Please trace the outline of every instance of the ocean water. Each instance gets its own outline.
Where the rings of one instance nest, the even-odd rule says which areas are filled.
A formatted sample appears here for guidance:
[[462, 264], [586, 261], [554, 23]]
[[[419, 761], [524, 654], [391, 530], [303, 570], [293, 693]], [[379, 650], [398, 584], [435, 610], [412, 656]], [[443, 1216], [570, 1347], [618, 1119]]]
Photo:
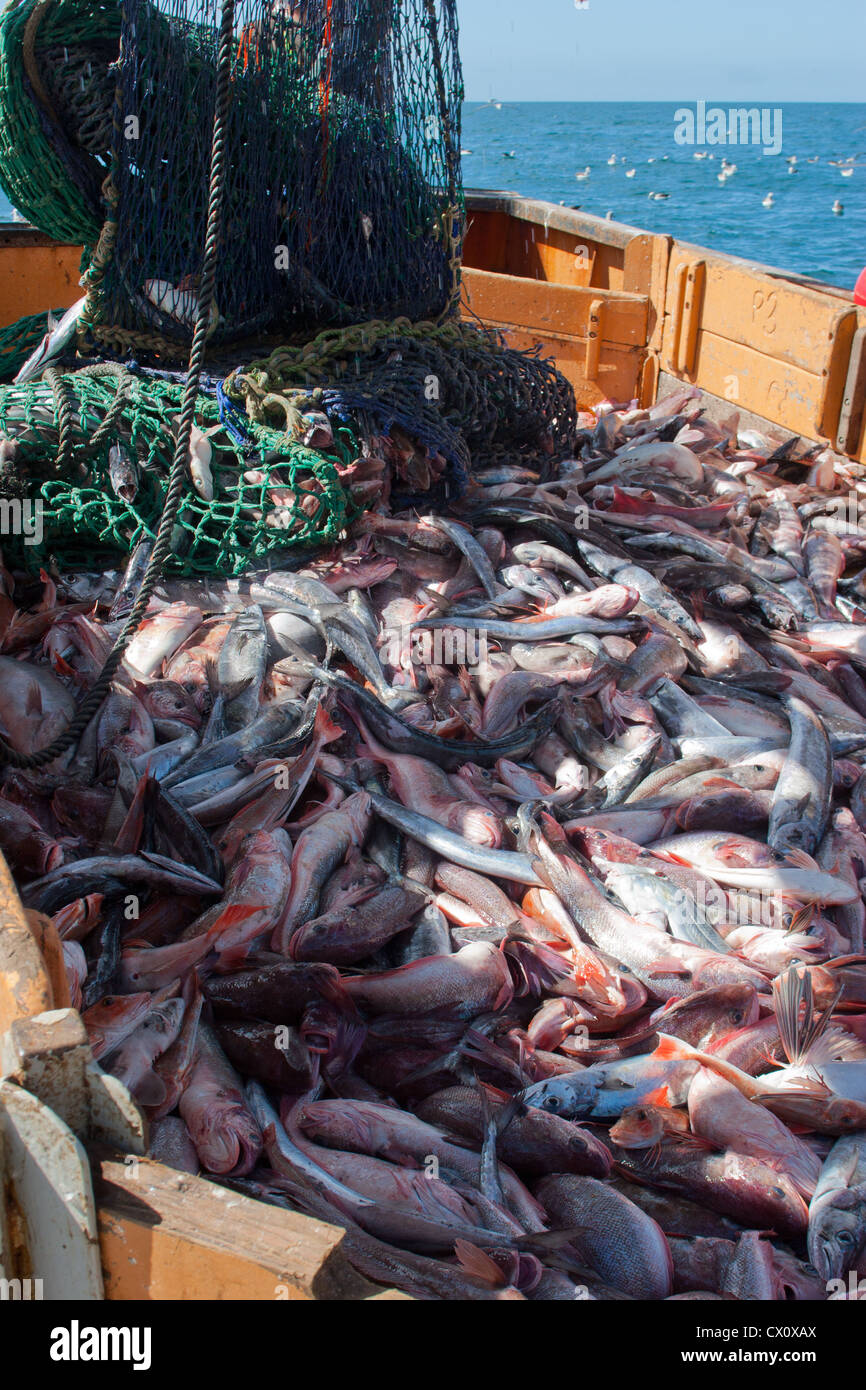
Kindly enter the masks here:
[[[570, 205], [638, 227], [752, 259], [850, 289], [866, 263], [866, 104], [781, 104], [781, 152], [770, 156], [753, 144], [688, 146], [675, 143], [675, 112], [690, 103], [609, 103], [465, 103], [463, 129], [463, 175], [466, 188], [509, 189], [526, 196]], [[723, 156], [739, 169], [723, 186], [717, 181]], [[846, 178], [831, 161], [856, 160], [853, 174]], [[0, 192], [0, 222], [12, 219], [12, 208]], [[752, 106], [756, 103], [707, 102], [708, 107]], [[589, 178], [579, 182], [574, 174], [590, 166]], [[662, 202], [649, 199], [650, 191], [669, 194]], [[768, 210], [761, 204], [770, 191], [775, 205]], [[845, 208], [841, 216], [831, 212], [837, 198]], [[789, 156], [797, 156], [794, 174], [789, 174]]]
[[[782, 152], [766, 156], [758, 144], [684, 146], [675, 142], [675, 111], [695, 103], [609, 103], [541, 103], [465, 104], [463, 128], [463, 176], [466, 187], [508, 189], [529, 197], [570, 205], [603, 217], [610, 211], [617, 221], [761, 262], [850, 289], [866, 264], [866, 104], [767, 104], [781, 110]], [[739, 168], [723, 186], [718, 180], [722, 157]], [[853, 175], [845, 178], [830, 161], [843, 161], [856, 159]], [[753, 107], [757, 102], [707, 102], [707, 107]], [[845, 206], [842, 216], [831, 212], [837, 198]], [[650, 200], [649, 192], [669, 193], [666, 200]], [[583, 182], [574, 177], [588, 165], [591, 173]], [[797, 156], [796, 173], [789, 174], [789, 156]], [[762, 201], [772, 191], [774, 206], [766, 210]]]

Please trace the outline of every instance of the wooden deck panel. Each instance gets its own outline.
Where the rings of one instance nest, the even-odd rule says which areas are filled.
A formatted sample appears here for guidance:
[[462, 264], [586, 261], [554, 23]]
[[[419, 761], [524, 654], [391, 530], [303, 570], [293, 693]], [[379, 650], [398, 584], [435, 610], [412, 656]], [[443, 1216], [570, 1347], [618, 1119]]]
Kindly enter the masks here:
[[206, 1180], [176, 1171], [154, 1161], [99, 1151], [93, 1154], [93, 1181], [98, 1210], [98, 1228], [106, 1298], [118, 1300], [191, 1300], [296, 1301], [362, 1299], [383, 1291], [359, 1276], [342, 1253], [342, 1229], [253, 1199]]
[[553, 284], [469, 269], [464, 272], [464, 293], [467, 310], [505, 333], [511, 347], [530, 350], [540, 344], [544, 354], [555, 357], [558, 367], [575, 388], [579, 404], [587, 408], [605, 399], [629, 400], [636, 394], [645, 352], [650, 301], [642, 295], [604, 293], [592, 288]]

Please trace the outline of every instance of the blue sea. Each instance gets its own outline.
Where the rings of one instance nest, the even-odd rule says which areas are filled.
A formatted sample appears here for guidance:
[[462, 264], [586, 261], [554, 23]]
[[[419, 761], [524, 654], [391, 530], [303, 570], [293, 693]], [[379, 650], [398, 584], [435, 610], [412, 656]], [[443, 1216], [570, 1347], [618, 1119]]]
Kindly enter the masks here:
[[[690, 103], [470, 103], [463, 108], [463, 175], [466, 188], [509, 189], [526, 196], [569, 205], [628, 224], [766, 263], [850, 289], [866, 263], [866, 104], [768, 104], [769, 111], [781, 110], [781, 152], [766, 156], [758, 144], [683, 145], [675, 142], [676, 112]], [[738, 170], [722, 185], [718, 180], [723, 157]], [[0, 221], [11, 219], [12, 209], [0, 193]], [[757, 102], [707, 102], [707, 107], [755, 106]], [[844, 178], [835, 162], [854, 161], [853, 175]], [[668, 193], [665, 200], [650, 200], [650, 192]], [[762, 206], [768, 192], [775, 196], [772, 208]], [[574, 175], [589, 166], [589, 177], [579, 181]], [[844, 205], [840, 216], [831, 211], [837, 199]]]
[[[558, 204], [579, 205], [584, 211], [604, 217], [609, 211], [617, 221], [751, 259], [850, 289], [866, 263], [866, 104], [766, 104], [781, 111], [781, 152], [765, 156], [760, 145], [682, 145], [675, 142], [675, 113], [696, 103], [501, 103], [471, 103], [463, 108], [463, 174], [466, 187], [505, 189]], [[738, 170], [722, 185], [718, 180], [723, 157]], [[755, 107], [759, 102], [707, 102], [707, 108]], [[846, 178], [832, 162], [855, 160], [854, 174]], [[665, 200], [650, 200], [649, 192], [669, 193]], [[574, 175], [589, 166], [589, 177], [579, 182]], [[772, 208], [762, 206], [768, 193], [775, 195]], [[835, 216], [832, 209], [838, 198], [844, 213]]]

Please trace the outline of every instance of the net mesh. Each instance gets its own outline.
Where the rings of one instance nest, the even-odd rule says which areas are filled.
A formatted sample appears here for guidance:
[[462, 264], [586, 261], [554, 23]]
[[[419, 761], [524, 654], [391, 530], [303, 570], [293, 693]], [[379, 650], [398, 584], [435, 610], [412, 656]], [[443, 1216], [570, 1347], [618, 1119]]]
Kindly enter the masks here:
[[[464, 211], [460, 182], [460, 117], [462, 94], [454, 0], [240, 0], [236, 13], [222, 240], [211, 338], [214, 344], [268, 331], [284, 335], [382, 317], [435, 318], [456, 311]], [[13, 116], [5, 137], [0, 133], [0, 175], [15, 205], [34, 223], [62, 239], [80, 238], [88, 248], [89, 318], [95, 342], [115, 348], [187, 349], [194, 320], [206, 220], [220, 6], [213, 0], [127, 0], [113, 9], [76, 0], [25, 0], [0, 28], [0, 102]]]
[[[35, 546], [13, 537], [3, 540], [6, 554], [29, 567], [53, 557], [61, 567], [97, 567], [101, 558], [127, 551], [141, 539], [155, 535], [163, 508], [183, 387], [180, 382], [86, 369], [60, 376], [56, 390], [46, 382], [0, 388], [0, 433], [15, 441], [15, 458], [0, 474], [0, 495], [23, 491], [41, 503], [41, 536]], [[358, 440], [348, 421], [336, 421], [333, 448], [313, 449], [268, 424], [237, 417], [215, 388], [197, 399], [196, 424], [210, 442], [211, 499], [189, 487], [179, 510], [168, 570], [184, 574], [233, 574], [304, 547], [335, 541], [357, 512], [339, 475], [358, 455]], [[137, 472], [137, 492], [130, 501], [119, 495], [110, 473], [109, 449], [121, 443]], [[319, 400], [299, 393], [289, 404], [296, 415]], [[63, 407], [69, 414], [72, 429], [59, 461]], [[112, 412], [112, 429], [93, 451], [92, 442]]]
[[[420, 452], [398, 481], [430, 501], [465, 482], [472, 465], [567, 451], [577, 428], [573, 390], [549, 361], [509, 349], [498, 335], [458, 319], [464, 214], [460, 177], [461, 78], [455, 0], [243, 0], [236, 7], [222, 201], [223, 221], [207, 350], [210, 385], [199, 397], [196, 424], [212, 438], [214, 496], [189, 491], [178, 518], [170, 566], [188, 573], [237, 571], [267, 556], [336, 538], [359, 505], [346, 478], [359, 449], [376, 450], [375, 437], [403, 430]], [[27, 219], [58, 240], [82, 244], [86, 304], [78, 322], [78, 346], [92, 359], [122, 359], [139, 368], [52, 374], [37, 386], [0, 388], [0, 431], [16, 444], [1, 451], [0, 498], [38, 494], [44, 508], [44, 545], [21, 557], [32, 562], [47, 551], [66, 564], [106, 547], [123, 550], [157, 529], [184, 388], [169, 370], [188, 359], [204, 253], [221, 4], [213, 0], [20, 0], [0, 15], [0, 182]], [[36, 315], [0, 332], [0, 380], [9, 380], [45, 331]], [[109, 424], [138, 462], [141, 486], [132, 504], [116, 494], [108, 469]], [[310, 391], [330, 419], [335, 443], [322, 450], [305, 448], [293, 426]]]

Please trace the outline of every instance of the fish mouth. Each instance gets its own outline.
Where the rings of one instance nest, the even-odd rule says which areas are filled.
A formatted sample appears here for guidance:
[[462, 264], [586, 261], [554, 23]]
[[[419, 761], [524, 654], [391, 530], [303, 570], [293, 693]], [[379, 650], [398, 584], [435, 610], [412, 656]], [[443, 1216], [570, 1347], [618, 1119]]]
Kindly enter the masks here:
[[200, 728], [201, 717], [199, 711], [166, 711], [157, 713], [152, 717], [158, 722], [162, 721], [182, 724], [196, 731]]
[[47, 874], [59, 868], [63, 865], [65, 858], [64, 850], [59, 844], [55, 844], [48, 849], [45, 854], [43, 859], [42, 874]]
[[821, 1240], [813, 1254], [813, 1262], [820, 1277], [828, 1281], [843, 1278], [846, 1268], [846, 1261], [844, 1255], [831, 1240]]

